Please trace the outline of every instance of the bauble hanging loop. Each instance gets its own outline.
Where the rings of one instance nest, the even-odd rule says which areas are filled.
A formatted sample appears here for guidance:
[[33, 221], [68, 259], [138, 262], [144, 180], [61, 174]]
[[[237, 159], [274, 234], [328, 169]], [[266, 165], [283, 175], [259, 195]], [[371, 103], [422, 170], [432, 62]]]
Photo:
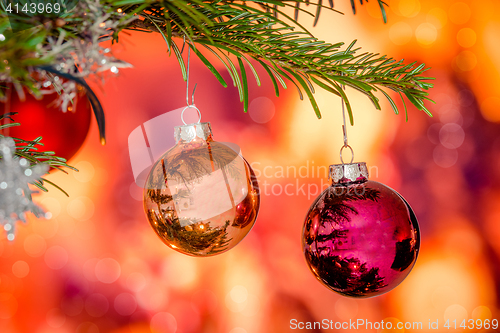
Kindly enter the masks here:
[[189, 125], [185, 122], [184, 117], [184, 112], [188, 109], [192, 108], [196, 110], [198, 114], [199, 117], [197, 122], [195, 123], [200, 123], [201, 119], [201, 111], [193, 104], [185, 107], [181, 113], [181, 119], [184, 124], [185, 125]]

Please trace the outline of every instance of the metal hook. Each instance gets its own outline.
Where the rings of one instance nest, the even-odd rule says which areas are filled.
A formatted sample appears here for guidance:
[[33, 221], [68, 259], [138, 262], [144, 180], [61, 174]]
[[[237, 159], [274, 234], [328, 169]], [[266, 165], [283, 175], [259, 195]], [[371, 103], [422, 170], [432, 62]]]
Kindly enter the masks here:
[[[342, 112], [343, 118], [343, 123], [342, 127], [343, 131], [343, 136], [344, 146], [342, 147], [347, 147], [348, 145], [348, 140], [346, 124], [345, 107], [345, 103], [343, 97], [341, 97]], [[341, 88], [345, 90], [345, 86], [341, 86], [343, 87]]]
[[[341, 148], [340, 151], [340, 155], [341, 163], [344, 164], [342, 153], [344, 148], [349, 148], [351, 151], [351, 159], [350, 163], [353, 163], [354, 157], [354, 152], [351, 146], [349, 146], [348, 141], [345, 111], [345, 102], [343, 97], [341, 97], [342, 112], [343, 120], [342, 131], [343, 129], [343, 140], [344, 144]], [[345, 86], [343, 84], [342, 89], [345, 90]]]
[[183, 54], [183, 51], [185, 47], [186, 43], [186, 37], [187, 36], [183, 35], [183, 43], [180, 53]]
[[193, 91], [191, 95], [191, 103], [189, 103], [189, 83], [190, 65], [190, 51], [191, 49], [189, 45], [188, 46], [188, 51], [187, 70], [187, 74], [186, 93], [186, 103], [188, 106], [196, 104], [194, 102], [194, 97], [197, 85], [196, 83], [193, 90]]
[[347, 145], [348, 146], [342, 146], [340, 150], [340, 159], [342, 164], [346, 164], [345, 163], [343, 159], [343, 152], [344, 148], [349, 148], [351, 151], [351, 160], [349, 164], [352, 164], [354, 159], [354, 154], [353, 150], [351, 146]]

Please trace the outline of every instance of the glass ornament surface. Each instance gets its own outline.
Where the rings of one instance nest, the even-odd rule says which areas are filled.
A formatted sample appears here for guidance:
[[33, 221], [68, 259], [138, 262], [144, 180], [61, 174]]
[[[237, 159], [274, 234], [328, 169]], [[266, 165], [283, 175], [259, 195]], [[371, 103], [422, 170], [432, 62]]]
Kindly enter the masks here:
[[311, 271], [322, 284], [341, 295], [360, 298], [378, 296], [391, 290], [401, 283], [410, 272], [416, 262], [420, 245], [420, 232], [416, 217], [408, 203], [397, 192], [382, 184], [368, 179], [359, 173], [349, 178], [348, 173], [357, 168], [351, 168], [336, 178], [332, 173], [333, 184], [319, 195], [308, 211], [303, 230], [302, 241], [305, 257]]
[[258, 184], [253, 170], [243, 157], [226, 144], [213, 141], [209, 123], [200, 123], [176, 127], [175, 134], [177, 144], [160, 157], [153, 166], [148, 177], [144, 193], [144, 205], [147, 217], [153, 229], [164, 243], [176, 251], [193, 256], [211, 256], [225, 252], [237, 245], [248, 233], [254, 225], [259, 210], [260, 198]]

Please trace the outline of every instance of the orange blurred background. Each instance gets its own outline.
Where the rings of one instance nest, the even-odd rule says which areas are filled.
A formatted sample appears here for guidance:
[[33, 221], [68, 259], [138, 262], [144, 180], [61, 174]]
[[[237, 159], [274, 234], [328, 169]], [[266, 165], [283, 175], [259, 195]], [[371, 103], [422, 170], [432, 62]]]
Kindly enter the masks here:
[[[100, 146], [95, 123], [79, 153], [69, 162], [81, 172], [54, 172], [48, 177], [69, 192], [69, 199], [55, 189], [35, 196], [35, 201], [53, 214], [50, 220], [30, 218], [28, 223], [19, 227], [15, 242], [0, 241], [0, 332], [67, 333], [154, 333], [270, 333], [293, 332], [289, 321], [345, 321], [362, 319], [374, 322], [423, 322], [423, 329], [389, 330], [355, 330], [359, 332], [463, 332], [443, 327], [445, 321], [500, 319], [499, 307], [500, 205], [500, 43], [500, 2], [492, 0], [470, 1], [433, 0], [389, 0], [388, 23], [383, 24], [376, 0], [358, 8], [357, 16], [353, 16], [348, 1], [335, 1], [336, 8], [346, 15], [323, 12], [318, 25], [310, 30], [319, 38], [331, 42], [357, 40], [364, 50], [425, 63], [433, 69], [427, 73], [437, 78], [431, 97], [438, 103], [429, 105], [433, 119], [411, 106], [407, 123], [402, 115], [395, 115], [381, 95], [383, 111], [376, 111], [366, 98], [348, 89], [354, 108], [355, 127], [348, 127], [349, 140], [358, 161], [366, 161], [370, 167], [371, 179], [385, 183], [402, 194], [412, 206], [420, 222], [422, 234], [421, 252], [414, 270], [400, 286], [385, 295], [370, 299], [343, 298], [322, 286], [309, 271], [302, 254], [300, 238], [306, 211], [328, 181], [323, 166], [340, 162], [338, 155], [342, 140], [340, 99], [320, 90], [315, 93], [324, 118], [319, 121], [307, 101], [301, 101], [292, 86], [277, 98], [265, 72], [261, 69], [262, 87], [250, 82], [250, 111], [245, 115], [235, 87], [223, 88], [198, 59], [191, 59], [191, 83], [198, 83], [196, 101], [205, 121], [211, 121], [215, 140], [237, 143], [259, 177], [262, 204], [255, 227], [237, 247], [223, 255], [207, 258], [187, 257], [164, 246], [151, 229], [143, 211], [141, 189], [135, 185], [128, 154], [127, 139], [131, 131], [153, 117], [185, 105], [185, 86], [176, 60], [167, 56], [167, 48], [160, 35], [139, 33], [122, 34], [112, 54], [134, 65], [135, 69], [123, 70], [97, 90], [107, 116], [107, 146]], [[289, 165], [308, 173], [304, 177], [278, 172]], [[303, 14], [299, 20], [309, 28], [313, 20]], [[428, 330], [429, 322], [439, 321], [439, 330]], [[290, 196], [280, 192], [288, 183]], [[490, 332], [476, 327], [470, 332]], [[230, 76], [218, 67], [229, 83]], [[303, 332], [331, 332], [317, 329]]]

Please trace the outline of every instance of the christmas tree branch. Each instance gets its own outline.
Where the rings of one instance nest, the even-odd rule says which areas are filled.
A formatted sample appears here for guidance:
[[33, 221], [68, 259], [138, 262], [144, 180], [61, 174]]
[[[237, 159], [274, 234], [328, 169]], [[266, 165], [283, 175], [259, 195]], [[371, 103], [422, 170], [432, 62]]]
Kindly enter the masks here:
[[[406, 64], [388, 57], [366, 52], [361, 54], [358, 49], [354, 49], [354, 42], [342, 50], [343, 43], [330, 44], [314, 37], [304, 28], [298, 28], [293, 25], [294, 20], [287, 16], [289, 23], [279, 18], [285, 14], [276, 7], [271, 7], [272, 1], [258, 2], [261, 8], [233, 2], [219, 3], [208, 8], [198, 8], [198, 12], [202, 14], [204, 22], [211, 22], [198, 29], [191, 25], [191, 21], [176, 11], [175, 15], [170, 12], [167, 21], [165, 8], [150, 6], [144, 20], [133, 21], [130, 28], [145, 31], [159, 31], [165, 39], [169, 53], [173, 50], [182, 68], [186, 67], [174, 37], [181, 37], [211, 71], [223, 86], [228, 85], [215, 67], [203, 54], [197, 46], [201, 45], [218, 59], [229, 72], [234, 85], [238, 90], [246, 112], [248, 101], [248, 88], [244, 63], [252, 70], [259, 85], [257, 73], [248, 58], [252, 58], [262, 65], [271, 78], [277, 95], [279, 95], [278, 80], [285, 89], [284, 79], [291, 81], [297, 88], [301, 97], [305, 91], [319, 119], [321, 114], [314, 97], [314, 84], [345, 99], [351, 123], [353, 123], [352, 107], [342, 87], [347, 86], [362, 92], [370, 99], [376, 108], [380, 109], [379, 98], [374, 94], [379, 91], [388, 99], [395, 113], [400, 113], [394, 101], [385, 90], [390, 90], [403, 95], [420, 110], [430, 113], [424, 105], [424, 100], [428, 100], [426, 91], [433, 85], [425, 81], [432, 79], [421, 75], [427, 70], [424, 65]], [[382, 10], [384, 4], [380, 1]]]
[[[67, 164], [64, 158], [55, 156], [55, 153], [51, 151], [45, 152], [38, 151], [38, 146], [43, 146], [42, 137], [38, 137], [35, 140], [29, 141], [18, 138], [12, 138], [15, 145], [15, 149], [14, 156], [25, 159], [29, 162], [31, 169], [37, 165], [46, 165], [49, 167], [55, 168], [65, 173], [67, 173], [63, 168], [68, 168], [78, 172], [77, 169]], [[44, 184], [46, 182], [60, 190], [67, 196], [69, 195], [61, 188], [55, 184], [43, 178], [33, 180], [32, 184], [44, 192], [48, 191]], [[14, 122], [12, 116], [16, 116], [17, 112], [10, 112], [0, 116], [0, 131], [2, 131], [9, 127], [18, 126], [22, 124], [13, 122], [12, 123], [2, 124], [3, 119], [7, 118]], [[0, 135], [0, 140], [6, 137], [4, 135]]]

